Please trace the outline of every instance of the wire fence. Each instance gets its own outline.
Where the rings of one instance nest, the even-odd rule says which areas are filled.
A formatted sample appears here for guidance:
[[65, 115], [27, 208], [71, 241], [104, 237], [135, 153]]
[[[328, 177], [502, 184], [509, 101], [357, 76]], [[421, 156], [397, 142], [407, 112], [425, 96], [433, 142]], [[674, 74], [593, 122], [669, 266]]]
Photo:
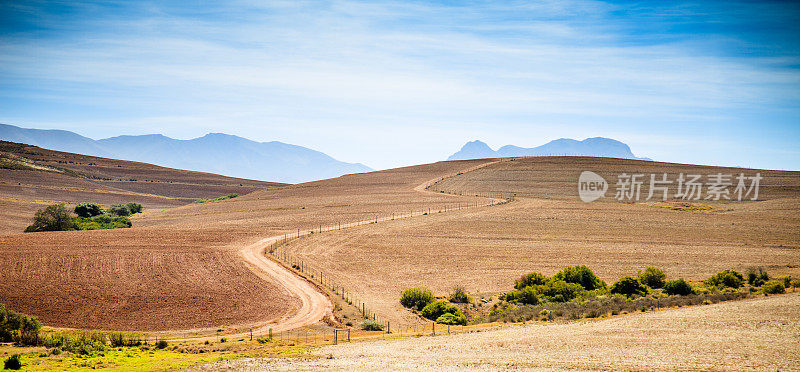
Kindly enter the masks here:
[[[388, 318], [380, 315], [366, 302], [362, 295], [356, 293], [337, 282], [333, 277], [314, 265], [288, 251], [286, 247], [292, 241], [318, 233], [334, 231], [382, 222], [417, 216], [448, 212], [478, 207], [502, 205], [514, 200], [514, 195], [510, 193], [496, 192], [470, 192], [463, 190], [446, 190], [434, 188], [438, 183], [449, 178], [484, 167], [489, 164], [483, 164], [460, 172], [440, 178], [426, 185], [425, 189], [434, 192], [459, 196], [471, 196], [490, 199], [483, 202], [479, 200], [471, 202], [458, 203], [454, 206], [450, 203], [416, 210], [410, 209], [408, 213], [394, 213], [382, 216], [373, 215], [369, 218], [351, 222], [340, 222], [330, 226], [320, 226], [315, 229], [298, 229], [292, 233], [284, 234], [283, 238], [275, 240], [265, 248], [265, 252], [288, 268], [329, 291], [357, 310], [365, 320], [370, 320], [379, 324], [381, 329], [377, 334], [392, 334], [391, 324]], [[307, 343], [311, 341], [315, 343], [336, 343], [338, 339], [336, 331], [319, 334], [308, 334], [309, 330], [290, 330], [279, 333], [280, 340], [289, 339], [296, 343]], [[436, 323], [425, 323], [410, 328], [397, 328], [396, 333], [409, 335], [416, 335], [435, 334], [437, 329]], [[439, 328], [446, 327], [446, 332], [452, 332], [459, 328], [452, 326], [439, 325]], [[271, 329], [269, 339], [273, 339]]]

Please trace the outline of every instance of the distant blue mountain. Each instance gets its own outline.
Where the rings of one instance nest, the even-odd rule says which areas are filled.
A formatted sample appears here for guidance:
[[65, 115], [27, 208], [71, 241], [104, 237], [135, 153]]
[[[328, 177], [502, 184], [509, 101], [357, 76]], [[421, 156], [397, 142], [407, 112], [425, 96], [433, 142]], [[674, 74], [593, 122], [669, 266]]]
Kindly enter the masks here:
[[0, 123], [0, 139], [28, 144], [59, 151], [150, 163], [174, 168], [208, 172], [235, 177], [287, 183], [295, 183], [337, 177], [344, 174], [366, 172], [372, 170], [363, 164], [341, 162], [321, 152], [303, 147], [275, 141], [269, 142], [256, 142], [241, 137], [219, 133], [212, 133], [191, 140], [177, 140], [158, 134], [131, 136], [121, 136], [98, 140], [94, 140], [69, 131], [55, 130], [26, 129]]
[[477, 140], [466, 143], [459, 151], [450, 156], [447, 160], [460, 160], [486, 158], [507, 157], [542, 156], [588, 156], [648, 160], [652, 159], [636, 157], [631, 151], [628, 145], [616, 140], [600, 137], [595, 137], [579, 141], [565, 138], [554, 140], [538, 147], [526, 148], [510, 145], [506, 145], [495, 151], [483, 142]]

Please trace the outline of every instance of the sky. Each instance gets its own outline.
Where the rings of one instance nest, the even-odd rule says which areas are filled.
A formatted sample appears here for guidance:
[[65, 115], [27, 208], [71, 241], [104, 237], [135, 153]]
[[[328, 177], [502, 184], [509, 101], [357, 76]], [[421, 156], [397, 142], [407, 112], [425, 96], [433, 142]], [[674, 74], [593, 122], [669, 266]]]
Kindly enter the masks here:
[[345, 162], [360, 162], [377, 169], [444, 160], [469, 140], [480, 139], [495, 148], [508, 144], [531, 148], [559, 138], [611, 137], [629, 144], [634, 154], [662, 161], [775, 169], [800, 170], [800, 2], [794, 1], [471, 1], [102, 1], [0, 1], [0, 122], [30, 128], [69, 130], [96, 139], [119, 135], [159, 133], [184, 140], [217, 131], [260, 141], [280, 141], [317, 149]]

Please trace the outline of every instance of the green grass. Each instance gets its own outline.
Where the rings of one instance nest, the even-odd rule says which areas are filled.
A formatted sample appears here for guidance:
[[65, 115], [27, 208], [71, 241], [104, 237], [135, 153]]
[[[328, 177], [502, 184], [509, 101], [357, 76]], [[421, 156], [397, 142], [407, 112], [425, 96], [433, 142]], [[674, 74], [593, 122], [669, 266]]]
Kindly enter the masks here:
[[[262, 344], [254, 342], [227, 342], [225, 348], [219, 350], [220, 344], [202, 345], [170, 344], [167, 349], [155, 349], [152, 345], [143, 347], [127, 347], [109, 348], [103, 351], [96, 351], [86, 355], [64, 352], [58, 355], [52, 355], [52, 350], [41, 347], [5, 347], [0, 350], [0, 356], [5, 352], [5, 357], [15, 354], [22, 354], [23, 371], [87, 371], [103, 369], [125, 371], [180, 370], [203, 364], [221, 360], [231, 360], [255, 357], [289, 357], [306, 355], [309, 345], [295, 345], [291, 343], [277, 342]], [[171, 349], [176, 346], [176, 351]]]
[[112, 369], [120, 371], [141, 371], [185, 368], [219, 359], [221, 355], [207, 354], [190, 354], [167, 350], [144, 350], [140, 348], [134, 347], [130, 348], [117, 348], [84, 356], [72, 354], [51, 355], [45, 356], [40, 353], [33, 353], [22, 356], [23, 368], [30, 371], [87, 371], [99, 369]]
[[233, 193], [234, 194], [230, 194], [212, 199], [199, 199], [193, 202], [194, 203], [203, 203], [212, 202], [230, 199], [235, 198], [239, 196], [239, 194]]

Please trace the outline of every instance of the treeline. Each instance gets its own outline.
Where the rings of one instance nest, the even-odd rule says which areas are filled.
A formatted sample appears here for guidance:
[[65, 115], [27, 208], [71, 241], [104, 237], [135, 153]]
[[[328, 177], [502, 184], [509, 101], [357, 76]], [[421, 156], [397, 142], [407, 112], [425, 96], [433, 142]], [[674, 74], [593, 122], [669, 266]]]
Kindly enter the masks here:
[[[492, 310], [485, 317], [477, 316], [469, 319], [457, 305], [461, 303], [471, 303], [471, 299], [463, 288], [457, 287], [446, 300], [437, 300], [431, 290], [424, 288], [412, 288], [404, 291], [400, 299], [402, 305], [415, 311], [425, 318], [444, 324], [465, 324], [469, 321], [475, 323], [486, 321], [524, 321], [533, 319], [546, 320], [562, 317], [569, 319], [588, 318], [637, 311], [644, 311], [655, 308], [691, 305], [716, 302], [747, 297], [751, 293], [776, 294], [785, 292], [786, 288], [800, 288], [800, 280], [787, 276], [780, 279], [772, 278], [762, 268], [749, 270], [747, 277], [733, 270], [724, 270], [702, 281], [701, 285], [695, 286], [681, 278], [668, 281], [664, 271], [655, 267], [648, 267], [640, 271], [634, 276], [625, 276], [610, 285], [599, 279], [591, 269], [583, 265], [565, 268], [550, 277], [537, 272], [527, 273], [514, 281], [514, 290], [499, 295], [499, 302], [494, 303]], [[740, 290], [746, 282], [750, 286], [747, 291]]]
[[[76, 206], [73, 211], [69, 211], [63, 203], [57, 203], [49, 206], [36, 212], [33, 223], [25, 229], [25, 232], [58, 231], [107, 229], [132, 227], [132, 223], [128, 217], [143, 210], [142, 205], [138, 203], [116, 204], [105, 210], [98, 203], [81, 203]], [[78, 216], [76, 218], [72, 213]]]

